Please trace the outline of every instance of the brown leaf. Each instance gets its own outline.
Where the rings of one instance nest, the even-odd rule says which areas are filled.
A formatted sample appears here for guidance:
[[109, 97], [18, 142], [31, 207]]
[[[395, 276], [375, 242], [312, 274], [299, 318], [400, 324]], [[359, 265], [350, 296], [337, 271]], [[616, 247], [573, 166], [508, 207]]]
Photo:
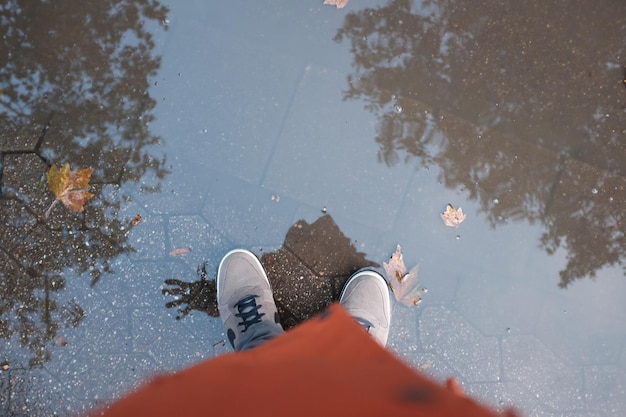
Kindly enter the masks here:
[[189, 253], [192, 251], [191, 248], [187, 247], [183, 247], [181, 248], [176, 248], [169, 252], [170, 256], [181, 256]]
[[131, 222], [131, 227], [135, 227], [136, 226], [141, 222], [142, 218], [140, 214], [137, 214], [133, 219]]
[[56, 346], [63, 347], [67, 346], [68, 342], [66, 338], [64, 336], [60, 335], [55, 335], [53, 339], [53, 340]]
[[450, 204], [448, 204], [444, 213], [441, 213], [441, 217], [444, 222], [446, 226], [458, 228], [461, 223], [465, 220], [466, 216], [463, 212], [461, 207], [456, 209]]
[[346, 3], [347, 5], [348, 0], [325, 0], [323, 4], [328, 5], [335, 5], [338, 9], [341, 8], [345, 7]]
[[53, 193], [56, 198], [49, 208], [46, 213], [47, 218], [57, 201], [61, 201], [68, 209], [79, 212], [84, 211], [84, 205], [93, 197], [92, 193], [88, 192], [90, 178], [94, 170], [90, 168], [71, 170], [69, 163], [65, 163], [61, 168], [57, 168], [56, 164], [53, 164], [46, 175], [48, 187]]
[[421, 292], [418, 287], [418, 265], [414, 266], [408, 273], [404, 263], [400, 245], [398, 245], [396, 251], [391, 257], [389, 263], [382, 263], [387, 276], [388, 281], [396, 299], [409, 307], [418, 305], [421, 301]]

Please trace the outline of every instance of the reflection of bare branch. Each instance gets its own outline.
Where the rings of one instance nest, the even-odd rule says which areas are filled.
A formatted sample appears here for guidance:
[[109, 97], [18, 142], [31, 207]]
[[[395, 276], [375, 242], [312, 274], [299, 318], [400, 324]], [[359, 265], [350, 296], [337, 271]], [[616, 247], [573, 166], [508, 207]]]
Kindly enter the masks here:
[[[465, 189], [478, 203], [493, 227], [516, 219], [545, 224], [546, 233], [541, 242], [549, 254], [564, 245], [569, 252], [567, 268], [561, 274], [562, 287], [573, 279], [591, 275], [607, 265], [625, 265], [624, 225], [613, 215], [625, 202], [626, 150], [623, 146], [623, 90], [618, 86], [622, 68], [613, 57], [625, 54], [624, 45], [606, 40], [626, 38], [626, 22], [611, 15], [610, 6], [601, 12], [593, 7], [594, 19], [587, 19], [585, 6], [565, 13], [556, 5], [537, 6], [491, 0], [442, 2], [426, 1], [415, 7], [409, 0], [389, 0], [385, 6], [349, 13], [334, 40], [349, 42], [353, 56], [353, 74], [348, 76], [344, 100], [363, 99], [366, 108], [378, 117], [376, 141], [379, 145], [379, 160], [391, 166], [403, 159], [418, 159], [422, 164], [437, 163], [442, 169], [441, 179], [447, 187]], [[561, 173], [565, 165], [577, 161], [575, 178], [571, 178], [564, 199]], [[581, 197], [594, 190], [608, 190], [606, 176], [615, 182], [606, 198], [583, 202]], [[587, 23], [574, 36], [568, 29], [570, 19], [584, 19]], [[442, 117], [428, 120], [424, 115], [434, 111]], [[572, 35], [576, 38], [576, 51], [572, 49]], [[393, 112], [399, 102], [403, 111]], [[597, 34], [607, 34], [600, 42]], [[564, 77], [563, 68], [570, 70]]]
[[[0, 73], [0, 135], [1, 174], [0, 217], [4, 219], [0, 227], [0, 338], [16, 338], [33, 353], [31, 365], [40, 365], [50, 358], [47, 347], [62, 326], [77, 326], [81, 321], [84, 310], [74, 301], [58, 306], [56, 294], [64, 288], [65, 282], [57, 274], [69, 267], [78, 274], [89, 273], [94, 286], [105, 273], [111, 272], [110, 259], [133, 250], [128, 241], [128, 219], [119, 219], [121, 197], [119, 190], [124, 181], [139, 179], [149, 171], [161, 180], [167, 173], [165, 158], [148, 154], [147, 147], [159, 141], [148, 128], [156, 102], [148, 93], [150, 79], [160, 66], [160, 57], [153, 53], [155, 42], [148, 25], [163, 26], [168, 10], [156, 0], [83, 2], [79, 0], [60, 2], [35, 2], [24, 0], [10, 0], [0, 11], [0, 59], [3, 63]], [[76, 166], [96, 168], [92, 181], [95, 196], [81, 215], [63, 212], [47, 220], [42, 214], [51, 202], [45, 186], [38, 186], [43, 174], [53, 162], [60, 163], [67, 161]]]

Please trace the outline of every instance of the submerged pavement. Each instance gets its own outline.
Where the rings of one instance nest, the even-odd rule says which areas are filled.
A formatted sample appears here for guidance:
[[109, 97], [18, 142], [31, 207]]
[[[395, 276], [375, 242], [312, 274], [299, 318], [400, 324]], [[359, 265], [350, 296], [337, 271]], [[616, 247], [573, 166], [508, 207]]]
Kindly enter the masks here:
[[[418, 265], [424, 301], [414, 309], [397, 304], [388, 347], [411, 366], [439, 380], [453, 374], [470, 394], [498, 409], [514, 405], [530, 416], [621, 416], [626, 408], [626, 341], [624, 295], [625, 180], [623, 51], [623, 22], [611, 1], [564, 10], [537, 2], [433, 3], [361, 0], [341, 10], [322, 5], [282, 3], [171, 4], [144, 1], [116, 4], [14, 2], [21, 7], [2, 8], [6, 65], [0, 75], [0, 410], [7, 415], [73, 415], [113, 400], [155, 373], [172, 371], [229, 351], [215, 307], [213, 278], [222, 255], [239, 246], [255, 251], [267, 269], [286, 328], [296, 325], [336, 299], [345, 279], [359, 267], [384, 263], [400, 243], [408, 266]], [[58, 202], [46, 217], [54, 198], [44, 177], [51, 165], [67, 163], [74, 169], [94, 167], [84, 213], [73, 212]], [[439, 215], [449, 203], [463, 207], [468, 219], [457, 229], [444, 226]]]

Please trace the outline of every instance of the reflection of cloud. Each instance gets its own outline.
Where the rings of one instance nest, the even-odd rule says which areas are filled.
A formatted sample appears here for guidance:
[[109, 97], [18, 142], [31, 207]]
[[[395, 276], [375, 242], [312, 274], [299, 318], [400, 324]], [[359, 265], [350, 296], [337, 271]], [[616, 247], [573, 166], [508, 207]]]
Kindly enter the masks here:
[[[330, 215], [324, 215], [310, 225], [303, 220], [296, 222], [288, 231], [282, 247], [273, 252], [265, 254], [260, 258], [271, 284], [283, 327], [290, 328], [314, 315], [330, 304], [334, 300], [338, 300], [342, 288], [349, 276], [360, 268], [379, 265], [366, 259], [363, 253], [358, 252], [350, 240], [343, 234]], [[218, 316], [215, 280], [207, 280], [206, 264], [198, 268], [199, 281], [187, 282], [176, 279], [168, 279], [164, 282], [171, 287], [163, 289], [163, 294], [174, 296], [176, 300], [168, 302], [165, 306], [179, 308], [181, 315], [185, 316], [192, 310], [199, 310], [214, 316]]]
[[[121, 186], [125, 181], [138, 179], [150, 171], [161, 179], [165, 174], [164, 161], [148, 153], [146, 147], [159, 141], [148, 129], [155, 102], [147, 93], [151, 76], [155, 74], [160, 64], [160, 58], [153, 55], [154, 43], [152, 34], [147, 28], [151, 21], [161, 24], [168, 10], [155, 1], [143, 0], [120, 4], [105, 2], [36, 2], [16, 0], [0, 9], [1, 51], [4, 65], [0, 70], [0, 215], [3, 220], [0, 226], [0, 338], [16, 338], [33, 353], [31, 364], [41, 364], [49, 358], [47, 347], [62, 326], [78, 326], [83, 310], [73, 302], [57, 306], [55, 293], [64, 289], [63, 269], [70, 268], [78, 273], [90, 273], [93, 285], [111, 268], [109, 261], [120, 254], [134, 250], [126, 240], [131, 219], [120, 219]], [[65, 210], [55, 210], [48, 220], [43, 215], [53, 198], [42, 179], [51, 164], [68, 162], [74, 167], [94, 167], [91, 191], [96, 194], [81, 215]]]
[[[349, 13], [335, 39], [339, 42], [348, 41], [351, 46], [354, 73], [349, 76], [344, 99], [364, 99], [366, 108], [378, 117], [377, 138], [380, 161], [392, 166], [401, 160], [417, 158], [425, 165], [436, 163], [442, 168], [442, 179], [447, 187], [467, 189], [494, 227], [510, 220], [540, 221], [547, 229], [541, 243], [550, 254], [559, 246], [567, 247], [569, 263], [560, 276], [563, 288], [574, 279], [592, 275], [603, 266], [626, 264], [625, 225], [619, 209], [625, 202], [626, 149], [623, 145], [624, 105], [621, 67], [613, 60], [625, 52], [623, 45], [609, 41], [626, 37], [626, 17], [615, 18], [609, 7], [601, 10], [592, 5], [566, 10], [540, 2], [509, 2], [483, 1], [424, 2], [416, 11], [408, 0], [390, 0], [386, 6]], [[589, 199], [592, 190], [603, 190], [603, 197]], [[585, 21], [574, 33], [568, 28], [577, 21]], [[392, 111], [399, 103], [403, 111]]]

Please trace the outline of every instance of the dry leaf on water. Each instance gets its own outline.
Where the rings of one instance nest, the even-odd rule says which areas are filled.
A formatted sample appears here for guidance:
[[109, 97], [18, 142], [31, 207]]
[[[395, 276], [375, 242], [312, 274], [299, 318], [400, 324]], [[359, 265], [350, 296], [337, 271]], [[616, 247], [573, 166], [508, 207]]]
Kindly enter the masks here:
[[348, 0], [325, 0], [323, 4], [328, 5], [334, 5], [338, 8], [343, 8], [347, 4]]
[[414, 266], [408, 273], [404, 263], [400, 245], [398, 245], [396, 251], [391, 257], [389, 263], [383, 263], [389, 284], [397, 300], [410, 307], [419, 305], [421, 299], [421, 292], [418, 287], [418, 265]]
[[183, 247], [179, 248], [176, 248], [169, 252], [170, 256], [180, 256], [185, 255], [191, 252], [192, 250], [191, 248], [187, 247]]
[[60, 335], [55, 335], [53, 339], [54, 342], [56, 346], [63, 347], [67, 346], [68, 345], [68, 341], [67, 340], [64, 336]]
[[92, 193], [88, 192], [90, 179], [93, 172], [93, 168], [88, 168], [71, 170], [69, 163], [65, 163], [61, 168], [57, 168], [56, 164], [53, 164], [46, 175], [48, 187], [53, 193], [57, 197], [45, 213], [47, 218], [55, 204], [60, 201], [69, 209], [74, 211], [81, 212], [84, 210], [84, 205], [93, 197]]
[[450, 204], [448, 204], [444, 213], [441, 213], [441, 217], [444, 222], [446, 226], [458, 228], [461, 223], [465, 220], [466, 216], [463, 212], [461, 207], [456, 209]]
[[135, 227], [136, 226], [141, 222], [142, 218], [140, 214], [137, 214], [133, 219], [131, 222], [131, 227]]

